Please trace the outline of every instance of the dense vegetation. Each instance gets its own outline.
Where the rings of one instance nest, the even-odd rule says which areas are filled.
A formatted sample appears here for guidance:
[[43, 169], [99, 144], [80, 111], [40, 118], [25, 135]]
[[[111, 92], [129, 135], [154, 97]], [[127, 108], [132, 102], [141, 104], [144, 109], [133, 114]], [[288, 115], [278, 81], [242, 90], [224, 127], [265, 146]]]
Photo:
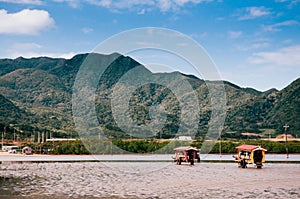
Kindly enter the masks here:
[[[112, 141], [108, 140], [86, 140], [83, 142], [80, 140], [72, 141], [36, 143], [28, 144], [25, 145], [33, 148], [35, 153], [52, 154], [72, 154], [76, 155], [83, 154], [125, 154], [136, 153], [143, 154], [147, 153], [166, 154], [173, 154], [176, 147], [181, 146], [191, 145], [196, 147], [200, 149], [203, 142], [195, 141], [191, 143], [184, 141], [167, 141], [163, 142], [156, 140], [121, 140], [117, 139]], [[258, 140], [246, 141], [230, 140], [232, 141], [222, 141], [221, 146], [221, 150], [223, 154], [228, 153], [232, 154], [237, 152], [236, 147], [242, 144], [246, 144], [259, 145], [267, 149], [268, 149], [268, 153], [286, 153], [285, 142], [275, 142]], [[300, 142], [290, 141], [288, 143], [288, 147], [289, 153], [300, 153]], [[220, 153], [220, 142], [217, 142], [209, 153]]]
[[[36, 139], [36, 132], [51, 132], [53, 137], [78, 137], [72, 117], [71, 99], [74, 82], [77, 73], [87, 54], [75, 56], [71, 59], [60, 59], [43, 57], [27, 59], [21, 57], [16, 59], [0, 59], [0, 87], [1, 91], [0, 100], [0, 131], [6, 130], [5, 138], [12, 139], [14, 132], [23, 140]], [[229, 82], [224, 82], [227, 99], [227, 116], [222, 134], [222, 138], [246, 138], [240, 133], [245, 132], [257, 133], [264, 137], [273, 136], [283, 133], [283, 126], [286, 122], [290, 127], [287, 132], [298, 137], [300, 136], [300, 79], [298, 79], [281, 91], [273, 89], [265, 92], [260, 92], [250, 88], [242, 88]], [[151, 120], [150, 114], [152, 105], [162, 105], [167, 112], [165, 126], [157, 134], [146, 137], [167, 138], [175, 137], [180, 125], [186, 135], [192, 134], [191, 130], [194, 128], [185, 123], [181, 124], [181, 118], [179, 102], [172, 91], [160, 85], [152, 84], [147, 84], [137, 89], [131, 97], [129, 102], [131, 118], [139, 125], [147, 125]], [[95, 101], [98, 120], [105, 134], [117, 139], [133, 137], [121, 130], [114, 119], [111, 108], [111, 95], [116, 84], [122, 76], [140, 64], [129, 57], [122, 56], [117, 54], [107, 55], [94, 54], [101, 67], [110, 59], [114, 60], [105, 71], [99, 82]], [[191, 75], [183, 75], [189, 82], [195, 91], [199, 100], [200, 118], [197, 131], [195, 136], [200, 139], [204, 137], [210, 122], [211, 111], [209, 91], [206, 82]], [[169, 73], [167, 74], [154, 74], [155, 78], [173, 79], [180, 73]], [[138, 150], [142, 152], [147, 151], [154, 146], [145, 146], [130, 150], [134, 152]], [[130, 144], [122, 143], [123, 148], [127, 150]], [[152, 75], [150, 71], [144, 69], [145, 73]], [[126, 88], [126, 83], [118, 86]], [[221, 82], [208, 82], [213, 85]], [[135, 79], [142, 78], [135, 74]], [[185, 105], [193, 102], [187, 101]], [[186, 93], [187, 97], [192, 93]], [[120, 107], [126, 105], [120, 103]], [[174, 84], [181, 85], [175, 81]]]
[[[268, 151], [267, 153], [286, 153], [286, 146], [285, 142], [276, 142], [260, 140], [256, 140], [254, 141], [239, 141], [233, 142], [229, 141], [223, 142], [221, 143], [221, 147], [222, 153], [236, 153], [236, 147], [242, 144], [259, 145], [269, 150]], [[300, 153], [300, 142], [296, 141], [291, 141], [289, 142], [288, 143], [288, 147], [289, 153]], [[210, 153], [219, 153], [220, 149], [220, 142], [217, 142]]]

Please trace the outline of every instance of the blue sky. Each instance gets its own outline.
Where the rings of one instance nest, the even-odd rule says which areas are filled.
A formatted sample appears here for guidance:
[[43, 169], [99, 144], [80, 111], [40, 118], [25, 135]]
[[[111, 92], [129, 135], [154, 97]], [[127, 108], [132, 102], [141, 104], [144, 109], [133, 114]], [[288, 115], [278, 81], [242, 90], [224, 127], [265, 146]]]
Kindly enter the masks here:
[[37, 0], [0, 0], [0, 58], [33, 57], [41, 56], [62, 57], [69, 58], [78, 53], [90, 52], [101, 42], [113, 35], [129, 29], [145, 27], [161, 27], [175, 30], [187, 35], [202, 45], [216, 64], [222, 79], [230, 81], [242, 87], [251, 87], [263, 91], [272, 88], [282, 89], [300, 76], [300, 0], [229, 1], [215, 0], [115, 0], [51, 0], [47, 1]]

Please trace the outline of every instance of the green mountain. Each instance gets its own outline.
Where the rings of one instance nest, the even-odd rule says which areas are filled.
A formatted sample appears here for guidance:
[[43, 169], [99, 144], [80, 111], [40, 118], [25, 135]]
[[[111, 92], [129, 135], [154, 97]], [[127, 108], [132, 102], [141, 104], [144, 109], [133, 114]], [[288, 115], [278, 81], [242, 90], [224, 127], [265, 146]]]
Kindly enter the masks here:
[[[16, 59], [0, 59], [0, 87], [1, 91], [0, 100], [1, 105], [0, 120], [0, 128], [6, 126], [13, 125], [28, 132], [33, 131], [51, 131], [56, 136], [66, 137], [72, 135], [76, 135], [72, 112], [72, 90], [77, 73], [82, 63], [88, 64], [95, 70], [103, 70], [103, 73], [97, 85], [95, 104], [98, 121], [107, 134], [117, 137], [130, 137], [117, 124], [112, 112], [111, 101], [112, 94], [116, 94], [120, 99], [128, 97], [117, 93], [115, 89], [128, 89], [132, 87], [131, 83], [143, 79], [148, 75], [159, 82], [163, 79], [176, 86], [180, 89], [182, 84], [177, 77], [180, 76], [187, 80], [196, 93], [199, 103], [199, 111], [200, 119], [196, 136], [201, 136], [206, 133], [211, 115], [210, 96], [207, 84], [219, 84], [223, 82], [210, 81], [206, 82], [191, 75], [181, 74], [177, 72], [153, 74], [133, 59], [115, 53], [110, 55], [90, 54], [83, 54], [77, 55], [70, 59], [63, 59], [42, 57], [27, 59], [21, 57]], [[300, 78], [279, 92], [274, 89], [265, 92], [261, 92], [251, 88], [242, 88], [229, 82], [224, 82], [227, 99], [227, 115], [222, 137], [238, 137], [242, 138], [241, 133], [246, 132], [260, 133], [264, 135], [271, 134], [278, 134], [283, 132], [282, 126], [286, 123], [290, 125], [289, 132], [299, 137], [300, 133], [300, 94]], [[163, 107], [167, 115], [157, 115], [158, 119], [165, 118], [165, 124], [160, 132], [156, 133], [157, 137], [167, 138], [174, 137], [179, 128], [186, 133], [191, 133], [195, 127], [188, 124], [180, 117], [185, 116], [187, 120], [192, 116], [188, 113], [181, 113], [180, 101], [176, 97], [176, 93], [162, 85], [150, 83], [136, 89], [129, 98], [129, 104], [116, 104], [121, 109], [129, 105], [129, 114], [132, 120], [139, 126], [146, 126], [151, 123], [153, 106]], [[91, 73], [91, 78], [87, 79], [87, 83], [97, 80], [97, 74]], [[127, 74], [132, 74], [129, 84], [123, 81]], [[186, 99], [190, 99], [194, 92], [186, 91]], [[88, 55], [93, 60], [88, 63], [84, 62]], [[182, 106], [187, 106], [193, 103], [186, 101]], [[142, 70], [144, 75], [140, 75]]]
[[22, 121], [21, 117], [27, 116], [27, 114], [9, 100], [2, 95], [0, 95], [0, 107], [1, 105], [0, 114], [0, 121], [6, 121], [9, 123], [18, 123]]
[[[13, 138], [13, 134], [16, 130], [19, 131], [22, 129], [22, 132], [23, 136], [21, 137], [29, 137], [31, 132], [33, 131], [33, 127], [30, 124], [37, 121], [33, 115], [21, 109], [11, 101], [0, 94], [0, 107], [1, 105], [0, 114], [0, 126], [1, 132], [5, 130], [6, 133], [5, 138]], [[15, 127], [14, 124], [18, 124]]]
[[283, 130], [282, 126], [287, 123], [290, 127], [288, 131], [298, 136], [299, 138], [300, 121], [300, 116], [299, 118], [300, 110], [300, 80], [299, 78], [293, 82], [288, 86], [279, 92], [277, 92], [277, 95], [273, 96], [272, 97], [274, 101], [274, 105], [272, 109], [268, 112], [267, 116], [267, 120], [266, 124], [269, 126], [277, 129], [277, 132], [282, 132]]

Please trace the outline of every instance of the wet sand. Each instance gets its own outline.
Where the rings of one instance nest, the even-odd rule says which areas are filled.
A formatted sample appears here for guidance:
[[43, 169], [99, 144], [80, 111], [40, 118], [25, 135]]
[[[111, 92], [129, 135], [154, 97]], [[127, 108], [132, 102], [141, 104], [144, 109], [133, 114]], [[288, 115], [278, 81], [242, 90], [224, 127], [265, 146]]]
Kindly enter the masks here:
[[36, 163], [10, 164], [8, 163], [0, 165], [0, 198], [13, 198], [17, 199], [22, 198], [49, 198], [53, 199], [68, 198], [182, 198], [300, 198], [300, 164], [267, 164], [261, 169], [256, 169], [250, 165], [247, 169], [238, 168], [236, 163], [200, 163], [193, 166], [187, 165], [177, 165], [174, 163], [152, 162], [114, 162], [110, 163], [90, 162], [80, 162], [78, 163]]

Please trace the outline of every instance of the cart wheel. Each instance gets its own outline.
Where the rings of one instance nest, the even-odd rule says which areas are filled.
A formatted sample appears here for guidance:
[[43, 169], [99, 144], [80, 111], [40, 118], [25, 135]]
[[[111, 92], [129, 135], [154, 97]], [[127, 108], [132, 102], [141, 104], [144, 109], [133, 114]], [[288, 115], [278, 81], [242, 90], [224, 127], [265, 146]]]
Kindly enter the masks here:
[[242, 168], [246, 168], [246, 161], [245, 160], [241, 160], [241, 166]]
[[181, 158], [179, 158], [178, 164], [181, 165]]
[[194, 160], [192, 159], [190, 163], [190, 165], [194, 165]]
[[197, 158], [197, 163], [200, 163], [200, 158]]
[[262, 167], [262, 165], [257, 165], [257, 169], [261, 169]]

